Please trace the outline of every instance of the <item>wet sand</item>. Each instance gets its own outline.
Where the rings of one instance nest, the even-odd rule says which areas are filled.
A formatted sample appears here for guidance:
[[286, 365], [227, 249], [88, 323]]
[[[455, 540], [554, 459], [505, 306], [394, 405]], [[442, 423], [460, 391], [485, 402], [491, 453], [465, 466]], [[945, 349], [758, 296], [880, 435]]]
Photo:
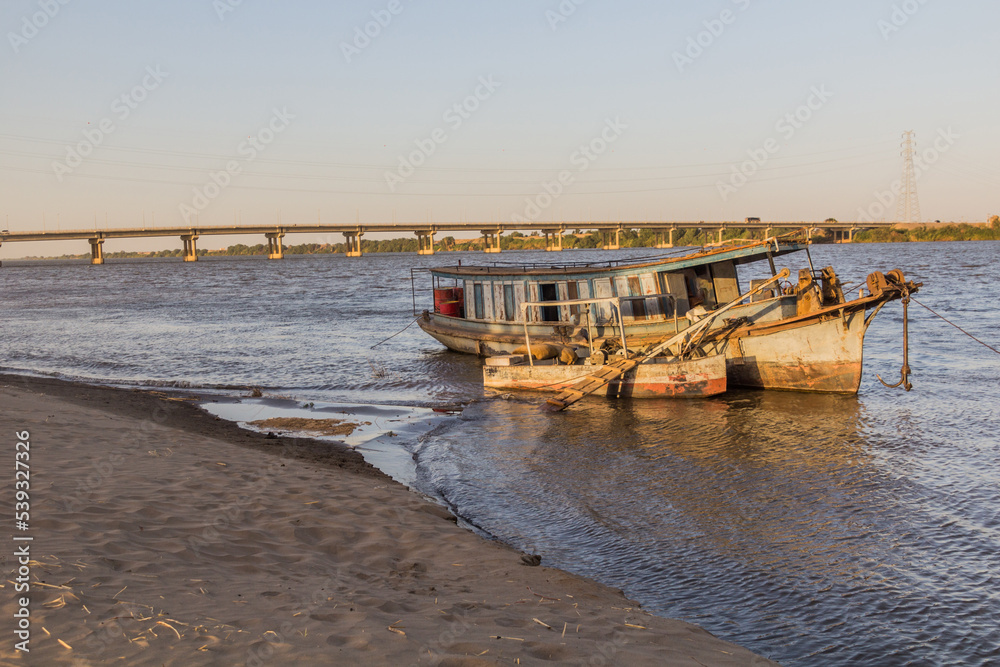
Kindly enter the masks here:
[[[188, 402], [153, 392], [92, 387], [50, 380], [0, 376], [0, 428], [10, 471], [2, 491], [5, 507], [13, 507], [14, 433], [30, 431], [31, 521], [28, 533], [8, 529], [0, 616], [9, 624], [0, 653], [1, 664], [65, 665], [331, 665], [762, 665], [775, 664], [689, 624], [648, 614], [616, 590], [559, 570], [533, 565], [531, 557], [462, 529], [446, 510], [392, 481], [350, 449], [308, 439], [267, 437], [215, 418]], [[31, 536], [31, 653], [15, 652], [13, 634], [15, 559], [11, 557], [14, 533]]]

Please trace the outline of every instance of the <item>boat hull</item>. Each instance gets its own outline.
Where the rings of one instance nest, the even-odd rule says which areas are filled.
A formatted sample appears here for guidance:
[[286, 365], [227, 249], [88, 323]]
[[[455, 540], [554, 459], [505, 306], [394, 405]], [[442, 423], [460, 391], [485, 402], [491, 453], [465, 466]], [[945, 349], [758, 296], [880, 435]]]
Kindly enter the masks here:
[[[608, 385], [596, 394], [616, 398], [702, 398], [723, 394], [727, 388], [727, 363], [724, 355], [714, 355], [709, 357], [692, 360], [640, 364], [617, 380]], [[488, 366], [483, 367], [484, 386], [496, 389], [556, 392], [569, 387], [599, 368], [595, 366], [540, 365]]]
[[809, 392], [855, 394], [860, 386], [863, 363], [863, 343], [867, 325], [864, 309], [825, 318], [810, 319], [793, 324], [759, 327], [732, 336], [707, 348], [726, 355], [729, 385], [757, 388]]
[[[449, 349], [458, 352], [486, 357], [513, 353], [516, 349], [525, 345], [523, 324], [503, 323], [486, 323], [428, 313], [417, 321], [423, 331], [440, 342]], [[548, 325], [532, 324], [528, 326], [532, 342], [587, 346], [586, 338], [572, 339], [555, 333], [555, 327]], [[619, 331], [617, 327], [601, 325], [593, 327], [596, 338], [615, 337]], [[668, 323], [661, 323], [662, 333], [657, 332], [657, 338], [672, 331]], [[625, 332], [629, 331], [628, 324]]]

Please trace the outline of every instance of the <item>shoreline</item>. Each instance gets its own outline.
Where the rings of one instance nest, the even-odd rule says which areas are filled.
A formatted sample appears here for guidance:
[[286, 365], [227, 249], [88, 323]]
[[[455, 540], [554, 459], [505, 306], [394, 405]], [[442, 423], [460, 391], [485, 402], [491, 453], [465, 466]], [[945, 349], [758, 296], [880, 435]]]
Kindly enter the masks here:
[[[141, 389], [125, 390], [35, 377], [0, 375], [0, 429], [10, 441], [15, 432], [31, 432], [31, 654], [17, 652], [8, 640], [0, 656], [14, 664], [95, 664], [123, 660], [129, 664], [372, 664], [481, 665], [518, 664], [776, 665], [688, 623], [650, 615], [615, 589], [557, 569], [533, 565], [531, 557], [460, 527], [450, 512], [389, 478], [348, 447], [325, 441], [258, 434], [221, 419], [178, 397]], [[15, 606], [13, 583], [16, 562], [7, 558], [2, 614], [12, 622]], [[8, 482], [2, 493], [13, 506], [14, 485]]]

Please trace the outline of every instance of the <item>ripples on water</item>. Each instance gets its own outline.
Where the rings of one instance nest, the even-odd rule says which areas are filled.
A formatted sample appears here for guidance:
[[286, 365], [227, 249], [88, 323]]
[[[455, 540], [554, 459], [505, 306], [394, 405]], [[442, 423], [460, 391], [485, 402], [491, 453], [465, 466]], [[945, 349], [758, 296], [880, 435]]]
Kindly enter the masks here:
[[[1000, 663], [1000, 480], [995, 410], [1000, 401], [1000, 358], [912, 304], [910, 325], [914, 392], [882, 389], [873, 373], [895, 382], [901, 360], [901, 308], [897, 302], [885, 308], [867, 335], [865, 378], [857, 398], [743, 391], [706, 401], [586, 401], [563, 414], [541, 414], [529, 395], [477, 401], [431, 436], [404, 443], [418, 453], [420, 488], [442, 497], [474, 525], [555, 564], [621, 587], [651, 609], [690, 621], [789, 665], [983, 665]], [[374, 351], [368, 348], [410, 323], [409, 267], [445, 264], [456, 256], [291, 257], [281, 262], [237, 260], [110, 263], [105, 266], [33, 264], [0, 268], [5, 314], [0, 324], [0, 364], [9, 369], [107, 381], [206, 387], [260, 386], [301, 400], [438, 405], [482, 396], [477, 360], [444, 351], [414, 326]], [[916, 298], [996, 347], [997, 243], [813, 247], [816, 266], [834, 265], [845, 282], [860, 284], [871, 269], [900, 268], [926, 286]], [[805, 258], [790, 257], [782, 263], [800, 269]], [[465, 263], [486, 261], [483, 255], [462, 255]]]

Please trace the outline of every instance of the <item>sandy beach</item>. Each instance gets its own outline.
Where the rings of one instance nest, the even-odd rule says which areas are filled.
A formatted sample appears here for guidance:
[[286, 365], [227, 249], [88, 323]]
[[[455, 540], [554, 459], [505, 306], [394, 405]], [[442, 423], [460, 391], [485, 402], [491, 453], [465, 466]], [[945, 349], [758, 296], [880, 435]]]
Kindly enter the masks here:
[[[14, 508], [15, 446], [19, 433], [30, 433], [30, 528], [19, 532], [9, 517], [4, 557], [3, 634], [0, 662], [13, 665], [501, 665], [522, 664], [643, 665], [776, 665], [687, 623], [650, 615], [616, 590], [559, 570], [534, 565], [530, 557], [459, 527], [451, 513], [391, 480], [348, 448], [308, 439], [267, 437], [210, 416], [191, 403], [154, 392], [91, 387], [49, 380], [0, 376], [0, 431], [9, 457], [3, 506]], [[13, 551], [27, 544], [30, 550], [30, 654], [15, 650], [18, 560]]]

